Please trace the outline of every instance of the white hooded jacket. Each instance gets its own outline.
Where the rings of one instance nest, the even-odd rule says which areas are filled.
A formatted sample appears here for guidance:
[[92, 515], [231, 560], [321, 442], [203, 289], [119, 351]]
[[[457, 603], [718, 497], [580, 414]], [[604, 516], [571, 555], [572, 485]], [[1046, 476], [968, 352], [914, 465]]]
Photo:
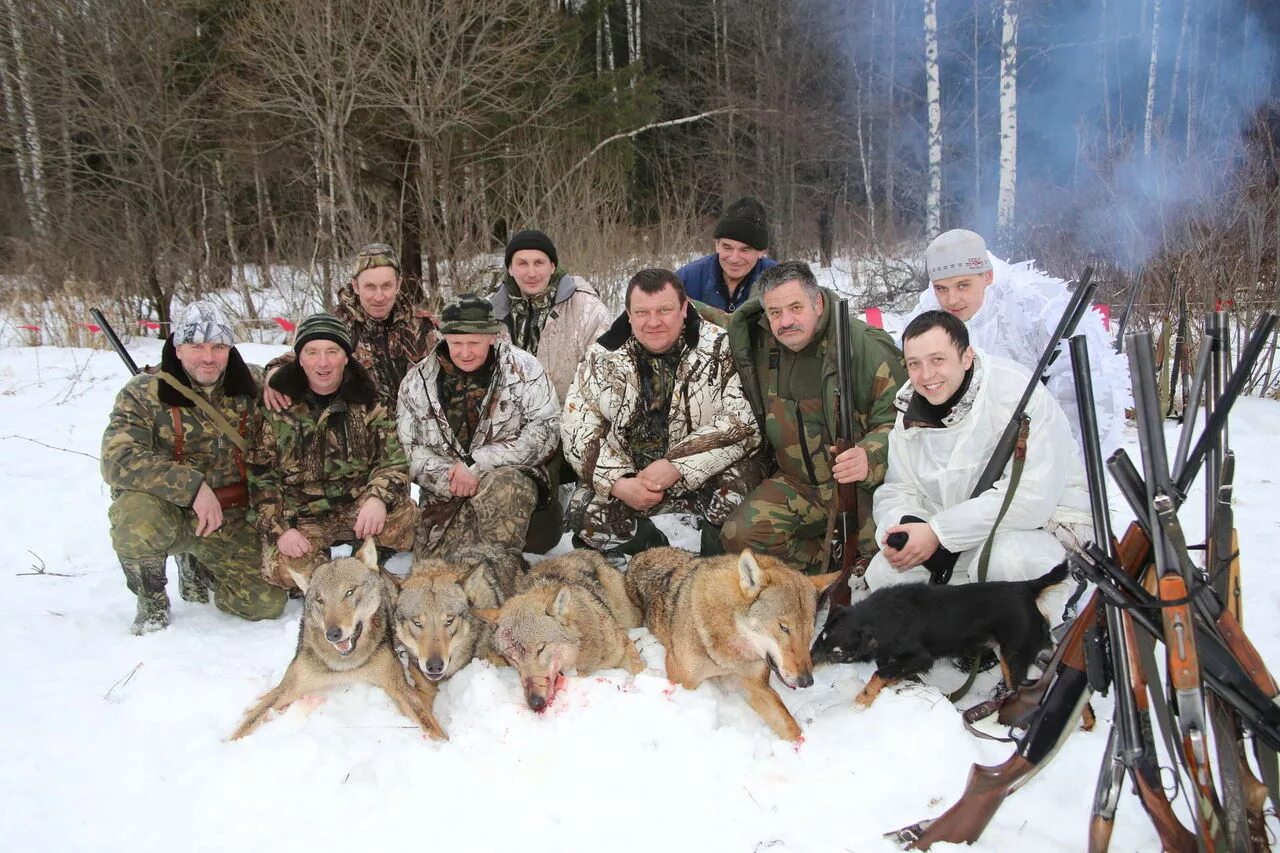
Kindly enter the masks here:
[[[991, 356], [975, 348], [974, 374], [968, 390], [944, 421], [944, 429], [904, 425], [904, 415], [915, 389], [905, 384], [894, 401], [899, 413], [889, 440], [889, 462], [885, 481], [875, 493], [873, 514], [877, 527], [877, 541], [884, 541], [888, 528], [910, 514], [927, 520], [943, 548], [958, 554], [981, 546], [990, 533], [1006, 495], [1012, 472], [1012, 460], [994, 486], [975, 498], [970, 496], [1028, 382], [1029, 371], [1008, 360]], [[1072, 445], [1071, 433], [1064, 412], [1042, 387], [1036, 387], [1026, 410], [1031, 419], [1026, 459], [1022, 476], [999, 530], [1036, 530], [1052, 522], [1061, 525], [1082, 525], [1090, 522], [1088, 494], [1082, 465]]]
[[[1010, 264], [988, 253], [994, 272], [993, 281], [985, 291], [982, 306], [966, 323], [972, 345], [991, 355], [1008, 359], [1031, 371], [1044, 352], [1071, 296], [1062, 279], [1051, 278], [1035, 268], [1032, 261]], [[1132, 404], [1127, 364], [1112, 348], [1112, 342], [1097, 311], [1089, 310], [1081, 319], [1075, 333], [1086, 335], [1103, 458], [1122, 445], [1126, 408]], [[1047, 388], [1065, 412], [1078, 448], [1082, 443], [1069, 350], [1064, 345], [1047, 371]], [[941, 309], [932, 287], [922, 293], [919, 301], [902, 326], [924, 311]]]

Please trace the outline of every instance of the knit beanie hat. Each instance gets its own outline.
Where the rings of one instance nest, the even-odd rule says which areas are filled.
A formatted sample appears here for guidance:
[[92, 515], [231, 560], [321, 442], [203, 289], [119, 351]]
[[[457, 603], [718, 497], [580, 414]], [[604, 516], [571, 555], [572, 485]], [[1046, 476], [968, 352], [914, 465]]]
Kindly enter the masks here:
[[966, 274], [980, 274], [993, 269], [984, 240], [978, 233], [962, 229], [952, 229], [938, 236], [926, 247], [925, 258], [927, 271], [930, 281], [938, 280]]
[[497, 334], [500, 330], [500, 325], [494, 317], [493, 307], [489, 300], [475, 293], [468, 293], [460, 295], [445, 307], [441, 316], [440, 333], [445, 334]]
[[294, 352], [300, 354], [303, 347], [307, 342], [317, 340], [327, 340], [337, 343], [349, 357], [353, 351], [351, 334], [345, 323], [328, 313], [318, 313], [310, 316], [299, 323], [295, 331]]
[[726, 238], [739, 241], [757, 250], [763, 251], [768, 248], [769, 242], [765, 209], [756, 198], [744, 197], [729, 205], [716, 223], [713, 235], [715, 239]]
[[399, 276], [401, 271], [399, 259], [394, 250], [388, 243], [370, 243], [361, 248], [357, 254], [353, 265], [352, 278], [356, 277], [365, 270], [380, 267], [392, 267]]
[[558, 266], [558, 259], [555, 247], [551, 240], [544, 232], [534, 229], [526, 229], [518, 232], [511, 237], [505, 249], [504, 267], [509, 269], [514, 255], [518, 251], [525, 249], [533, 249], [542, 251], [546, 254], [554, 266]]
[[173, 345], [207, 343], [222, 344], [233, 346], [235, 342], [233, 330], [225, 315], [217, 305], [208, 301], [196, 301], [187, 306], [179, 320], [173, 324]]

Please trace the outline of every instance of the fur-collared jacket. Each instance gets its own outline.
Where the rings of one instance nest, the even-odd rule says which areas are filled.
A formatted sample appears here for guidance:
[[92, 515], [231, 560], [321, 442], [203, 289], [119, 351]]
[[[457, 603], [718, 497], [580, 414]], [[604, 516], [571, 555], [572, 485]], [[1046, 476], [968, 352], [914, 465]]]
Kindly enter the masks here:
[[502, 467], [516, 467], [531, 475], [544, 491], [547, 485], [546, 464], [556, 451], [561, 411], [555, 389], [540, 362], [533, 356], [501, 340], [495, 340], [493, 376], [469, 447], [462, 447], [442, 408], [437, 380], [441, 369], [439, 360], [448, 343], [441, 341], [435, 353], [410, 370], [400, 389], [397, 423], [400, 439], [408, 454], [410, 478], [422, 488], [423, 499], [433, 503], [452, 499], [446, 474], [455, 463], [462, 460], [476, 478]]
[[[687, 305], [683, 335], [686, 348], [678, 366], [668, 417], [669, 441], [665, 457], [682, 475], [676, 487], [689, 492], [698, 489], [709, 479], [758, 449], [762, 440], [751, 407], [744, 396], [725, 331], [701, 320], [691, 303]], [[627, 438], [641, 411], [642, 394], [635, 348], [639, 346], [632, 335], [628, 316], [624, 312], [589, 351], [581, 364], [567, 396], [561, 432], [565, 457], [583, 480], [602, 496], [607, 496], [618, 479], [637, 472]]]
[[[535, 355], [551, 379], [559, 400], [565, 399], [579, 364], [587, 351], [610, 326], [613, 318], [596, 290], [583, 278], [566, 274], [551, 282], [555, 289], [553, 304], [542, 330]], [[511, 340], [511, 296], [508, 290], [509, 274], [495, 293], [490, 296], [496, 319], [503, 325], [503, 337]]]
[[[431, 352], [439, 339], [436, 323], [428, 314], [415, 308], [407, 286], [403, 281], [388, 317], [379, 320], [370, 317], [360, 305], [357, 294], [349, 283], [340, 289], [335, 313], [351, 330], [353, 349], [352, 357], [365, 368], [375, 382], [380, 400], [390, 413], [396, 412], [399, 387], [409, 368], [418, 363]], [[270, 373], [279, 367], [294, 361], [296, 355], [290, 350], [267, 363], [266, 370]]]
[[270, 386], [293, 399], [292, 405], [278, 413], [265, 411], [260, 439], [251, 456], [250, 489], [255, 524], [264, 535], [277, 537], [296, 525], [299, 517], [322, 518], [336, 508], [377, 496], [389, 510], [408, 498], [407, 460], [396, 433], [395, 422], [380, 400], [374, 381], [364, 367], [352, 358], [347, 364], [338, 393], [324, 402], [310, 391], [305, 372], [296, 361], [284, 365], [271, 376]]
[[[968, 389], [938, 427], [914, 425], [906, 416], [915, 392], [911, 384], [904, 384], [896, 396], [897, 421], [889, 437], [889, 464], [885, 481], [875, 493], [873, 512], [877, 527], [877, 541], [883, 541], [889, 527], [908, 514], [928, 520], [942, 547], [956, 554], [981, 546], [991, 531], [1011, 481], [1012, 461], [992, 488], [974, 498], [970, 496], [1028, 382], [1028, 371], [1011, 361], [989, 355], [975, 348], [973, 375]], [[1026, 410], [1031, 422], [1024, 469], [1000, 530], [1036, 530], [1054, 522], [1059, 525], [1084, 525], [1091, 520], [1082, 464], [1071, 450], [1073, 441], [1066, 415], [1046, 388], [1036, 386]]]
[[[141, 372], [130, 379], [117, 396], [102, 442], [101, 468], [104, 481], [114, 491], [141, 491], [182, 507], [190, 507], [202, 482], [215, 489], [244, 480], [231, 441], [189, 400], [153, 373]], [[261, 368], [246, 364], [233, 346], [221, 382], [204, 394], [215, 409], [251, 443], [258, 425]], [[170, 337], [164, 344], [160, 368], [188, 387], [192, 386]], [[175, 412], [183, 428], [183, 453], [180, 462], [175, 455]]]

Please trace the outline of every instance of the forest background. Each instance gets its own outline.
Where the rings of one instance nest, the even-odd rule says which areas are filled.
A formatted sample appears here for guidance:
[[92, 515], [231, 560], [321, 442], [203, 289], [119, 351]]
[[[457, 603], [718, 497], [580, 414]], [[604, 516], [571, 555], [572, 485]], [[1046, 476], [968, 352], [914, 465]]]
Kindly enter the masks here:
[[710, 226], [726, 204], [743, 195], [758, 196], [769, 210], [773, 257], [853, 262], [865, 305], [886, 304], [926, 285], [918, 260], [925, 240], [951, 226], [978, 229], [1003, 257], [1032, 259], [1065, 278], [1092, 262], [1102, 281], [1101, 301], [1119, 302], [1141, 280], [1140, 312], [1167, 314], [1177, 292], [1194, 310], [1229, 304], [1245, 321], [1280, 296], [1280, 4], [1269, 0], [347, 0], [0, 0], [0, 306], [10, 318], [54, 304], [79, 313], [87, 299], [104, 302], [119, 316], [167, 321], [174, 302], [217, 291], [234, 294], [244, 318], [258, 318], [268, 289], [303, 286], [328, 305], [355, 248], [374, 239], [393, 242], [428, 307], [446, 295], [491, 284], [508, 233], [537, 226], [556, 239], [562, 267], [609, 287], [643, 265], [676, 265], [711, 248]]

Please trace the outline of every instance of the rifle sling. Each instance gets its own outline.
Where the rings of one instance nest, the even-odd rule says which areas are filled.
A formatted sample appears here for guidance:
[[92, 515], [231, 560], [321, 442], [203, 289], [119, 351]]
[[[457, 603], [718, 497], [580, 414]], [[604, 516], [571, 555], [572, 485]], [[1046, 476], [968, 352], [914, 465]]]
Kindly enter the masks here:
[[246, 441], [216, 409], [203, 397], [167, 372], [160, 369], [155, 375], [189, 400], [211, 421], [213, 425], [243, 453], [248, 451], [248, 445]]

